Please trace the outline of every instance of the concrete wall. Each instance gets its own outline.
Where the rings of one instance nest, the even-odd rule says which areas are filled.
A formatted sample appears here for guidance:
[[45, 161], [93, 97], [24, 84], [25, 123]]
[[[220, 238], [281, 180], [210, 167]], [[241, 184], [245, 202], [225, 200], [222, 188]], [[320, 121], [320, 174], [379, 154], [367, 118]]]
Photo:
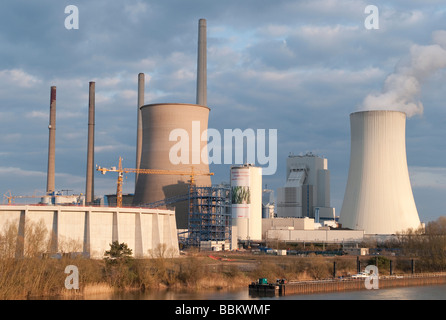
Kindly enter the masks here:
[[[4, 227], [12, 223], [17, 227], [17, 243], [16, 256], [27, 254], [23, 251], [29, 240], [24, 236], [26, 228], [34, 224], [41, 224], [47, 229], [48, 252], [80, 252], [84, 255], [93, 258], [102, 258], [105, 251], [110, 249], [110, 245], [113, 241], [124, 242], [132, 249], [134, 257], [151, 257], [152, 250], [156, 250], [161, 245], [165, 245], [170, 255], [177, 256], [179, 252], [175, 216], [174, 211], [166, 210], [135, 208], [64, 206], [44, 206], [34, 205], [14, 206], [2, 205], [0, 209], [0, 232], [4, 233]], [[20, 242], [21, 236], [25, 240]]]

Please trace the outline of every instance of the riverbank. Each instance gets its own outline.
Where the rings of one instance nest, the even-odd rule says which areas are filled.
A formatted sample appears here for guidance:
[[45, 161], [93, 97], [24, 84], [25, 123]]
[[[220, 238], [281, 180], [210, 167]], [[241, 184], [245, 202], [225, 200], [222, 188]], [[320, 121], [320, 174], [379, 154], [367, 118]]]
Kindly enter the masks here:
[[[247, 288], [250, 283], [260, 278], [266, 278], [273, 282], [277, 279], [287, 279], [291, 281], [303, 281], [327, 279], [333, 277], [333, 266], [336, 265], [336, 276], [348, 276], [357, 273], [357, 263], [356, 256], [339, 256], [335, 257], [315, 256], [278, 256], [254, 255], [248, 252], [226, 253], [208, 253], [190, 252], [186, 255], [175, 258], [132, 259], [117, 263], [108, 263], [104, 260], [94, 260], [78, 258], [74, 259], [64, 258], [58, 259], [25, 258], [20, 260], [10, 259], [0, 259], [0, 299], [27, 299], [53, 297], [81, 299], [87, 295], [116, 292], [141, 292], [153, 290], [181, 290], [190, 292], [232, 290], [240, 288]], [[64, 273], [67, 265], [75, 265], [79, 271], [79, 289], [66, 289], [65, 284], [68, 274]], [[393, 265], [395, 274], [407, 272], [407, 263], [402, 260], [395, 260]], [[383, 266], [379, 273], [386, 275], [385, 261], [381, 258], [378, 262]], [[364, 268], [370, 261], [371, 257], [361, 257]]]
[[333, 292], [355, 291], [362, 290], [371, 290], [411, 286], [442, 285], [446, 284], [446, 273], [423, 273], [419, 274], [415, 274], [392, 276], [386, 276], [377, 278], [372, 280], [364, 278], [363, 279], [353, 278], [337, 278], [321, 280], [301, 281], [296, 281], [284, 283], [274, 283], [266, 284], [252, 283], [249, 287], [249, 295], [255, 297], [268, 297], [294, 295], [307, 294], [313, 294]]

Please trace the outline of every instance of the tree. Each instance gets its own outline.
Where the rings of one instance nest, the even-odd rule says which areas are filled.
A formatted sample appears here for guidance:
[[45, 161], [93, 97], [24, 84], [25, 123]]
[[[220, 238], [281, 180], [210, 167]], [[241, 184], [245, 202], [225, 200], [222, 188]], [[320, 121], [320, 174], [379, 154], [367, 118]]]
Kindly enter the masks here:
[[119, 243], [118, 241], [114, 241], [114, 242], [110, 244], [110, 250], [105, 251], [105, 272], [108, 278], [109, 278], [110, 284], [114, 287], [122, 288], [134, 285], [138, 280], [138, 276], [135, 269], [135, 262], [132, 256], [132, 250], [124, 243]]
[[110, 263], [123, 262], [127, 262], [132, 259], [132, 249], [128, 248], [127, 244], [125, 243], [119, 243], [118, 241], [114, 241], [114, 242], [110, 244], [110, 250], [106, 251], [105, 252], [105, 258], [106, 262]]

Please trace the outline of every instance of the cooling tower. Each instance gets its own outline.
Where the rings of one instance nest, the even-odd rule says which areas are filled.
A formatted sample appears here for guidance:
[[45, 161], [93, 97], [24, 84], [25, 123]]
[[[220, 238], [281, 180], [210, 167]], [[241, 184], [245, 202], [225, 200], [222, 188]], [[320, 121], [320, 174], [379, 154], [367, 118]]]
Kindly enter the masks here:
[[[201, 156], [202, 152], [207, 158], [207, 136], [205, 132], [208, 127], [209, 108], [202, 105], [173, 103], [162, 103], [145, 105], [141, 107], [142, 124], [143, 128], [142, 149], [140, 169], [157, 169], [190, 172], [192, 167], [195, 172], [202, 172], [209, 173], [209, 166], [206, 161], [202, 161]], [[142, 205], [180, 195], [187, 195], [190, 177], [186, 175], [154, 174], [140, 174], [135, 188], [134, 205]], [[188, 204], [186, 200], [175, 204], [177, 223], [178, 228], [188, 228]], [[197, 186], [211, 186], [210, 176], [197, 176], [194, 181]]]
[[406, 113], [394, 111], [365, 111], [352, 113], [350, 117], [351, 127], [351, 144], [350, 165], [348, 179], [339, 221], [343, 227], [364, 230], [365, 234], [394, 234], [412, 228], [420, 227], [420, 222], [414, 199], [410, 182], [406, 156], [405, 135]]

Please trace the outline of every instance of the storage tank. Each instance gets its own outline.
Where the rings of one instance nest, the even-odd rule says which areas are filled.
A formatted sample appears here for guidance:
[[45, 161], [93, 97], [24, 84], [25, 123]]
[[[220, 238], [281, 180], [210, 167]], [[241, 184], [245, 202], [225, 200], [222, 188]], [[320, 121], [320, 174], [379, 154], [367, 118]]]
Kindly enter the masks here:
[[417, 228], [421, 225], [414, 199], [410, 182], [406, 156], [405, 134], [406, 116], [403, 112], [382, 110], [357, 112], [350, 114], [351, 134], [351, 149], [349, 174], [339, 222], [344, 227], [355, 229], [364, 230], [365, 234], [394, 234], [412, 228]]
[[[206, 131], [208, 127], [209, 108], [203, 105], [175, 103], [147, 104], [141, 107], [142, 124], [143, 128], [142, 150], [140, 166], [141, 169], [158, 169], [176, 171], [191, 172], [192, 168], [196, 172], [209, 173], [209, 167], [207, 159], [207, 138]], [[136, 186], [133, 205], [143, 205], [176, 196], [188, 194], [190, 175], [156, 174], [139, 174]], [[183, 201], [175, 204], [177, 227], [183, 229], [188, 227], [188, 201]], [[204, 175], [197, 175], [194, 182], [198, 186], [211, 186], [211, 177]]]
[[249, 165], [243, 165], [241, 166], [233, 166], [230, 173], [232, 205], [232, 224], [237, 227], [237, 238], [240, 240], [262, 240], [262, 168]]

